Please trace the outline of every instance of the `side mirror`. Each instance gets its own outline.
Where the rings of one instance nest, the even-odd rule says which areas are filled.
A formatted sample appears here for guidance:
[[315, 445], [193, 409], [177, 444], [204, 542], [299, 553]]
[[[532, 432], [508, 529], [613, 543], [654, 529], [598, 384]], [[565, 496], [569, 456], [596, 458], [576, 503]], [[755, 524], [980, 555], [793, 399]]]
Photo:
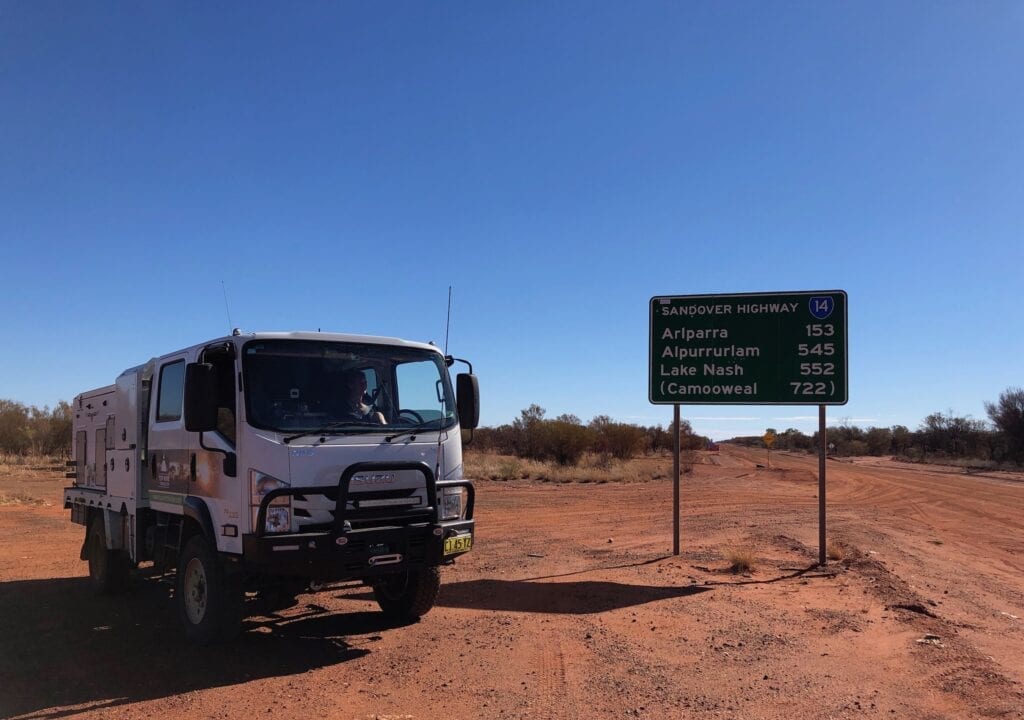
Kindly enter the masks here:
[[456, 401], [460, 424], [463, 429], [475, 429], [479, 422], [479, 390], [477, 377], [471, 373], [463, 373], [456, 376], [456, 386], [457, 396]]
[[218, 394], [218, 388], [216, 372], [213, 364], [203, 363], [189, 363], [186, 368], [184, 402], [185, 429], [190, 432], [205, 432], [215, 430], [217, 426]]

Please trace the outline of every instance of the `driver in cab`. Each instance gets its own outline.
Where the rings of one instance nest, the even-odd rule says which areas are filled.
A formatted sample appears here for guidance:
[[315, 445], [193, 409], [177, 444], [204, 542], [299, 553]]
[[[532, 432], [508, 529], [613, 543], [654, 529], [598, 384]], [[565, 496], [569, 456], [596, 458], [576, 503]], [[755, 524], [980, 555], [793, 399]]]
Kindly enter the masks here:
[[366, 376], [361, 370], [347, 370], [342, 377], [342, 397], [341, 420], [351, 420], [381, 424], [387, 424], [384, 415], [369, 405], [365, 403], [367, 386]]

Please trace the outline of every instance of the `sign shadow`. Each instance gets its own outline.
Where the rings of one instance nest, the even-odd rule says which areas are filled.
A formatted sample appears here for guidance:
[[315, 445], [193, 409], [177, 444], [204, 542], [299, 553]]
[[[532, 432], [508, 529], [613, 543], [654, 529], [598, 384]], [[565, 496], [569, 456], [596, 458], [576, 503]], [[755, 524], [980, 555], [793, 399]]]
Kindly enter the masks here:
[[587, 580], [554, 582], [539, 580], [514, 580], [482, 579], [443, 585], [437, 606], [492, 611], [557, 614], [593, 614], [645, 604], [661, 600], [692, 596], [711, 590], [706, 587], [693, 585], [680, 587], [625, 584], [616, 582]]

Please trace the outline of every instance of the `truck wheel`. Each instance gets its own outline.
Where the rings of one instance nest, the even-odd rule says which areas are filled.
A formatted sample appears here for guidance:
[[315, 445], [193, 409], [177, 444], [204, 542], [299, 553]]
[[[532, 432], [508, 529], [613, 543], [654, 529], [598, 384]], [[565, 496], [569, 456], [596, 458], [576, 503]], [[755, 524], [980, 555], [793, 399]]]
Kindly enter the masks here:
[[435, 566], [382, 577], [373, 584], [375, 598], [385, 615], [394, 620], [415, 620], [428, 612], [433, 606], [438, 596], [440, 587], [440, 570]]
[[231, 639], [239, 632], [244, 612], [244, 593], [239, 576], [228, 572], [202, 535], [193, 535], [187, 542], [180, 556], [176, 574], [175, 591], [180, 619], [187, 639], [195, 644], [205, 645]]
[[90, 586], [95, 594], [110, 594], [122, 591], [126, 588], [130, 564], [127, 554], [120, 550], [111, 550], [106, 547], [104, 524], [103, 517], [95, 517], [90, 524], [87, 532], [86, 549], [86, 558], [88, 562]]

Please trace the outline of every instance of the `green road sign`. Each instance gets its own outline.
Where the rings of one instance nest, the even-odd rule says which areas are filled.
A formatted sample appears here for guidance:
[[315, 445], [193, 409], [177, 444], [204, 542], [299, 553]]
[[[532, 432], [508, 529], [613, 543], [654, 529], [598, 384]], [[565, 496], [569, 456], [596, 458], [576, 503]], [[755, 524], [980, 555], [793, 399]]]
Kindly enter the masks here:
[[650, 300], [650, 349], [649, 400], [655, 404], [737, 404], [842, 405], [848, 401], [847, 354], [847, 295], [843, 290], [755, 294], [671, 296], [655, 297]]

